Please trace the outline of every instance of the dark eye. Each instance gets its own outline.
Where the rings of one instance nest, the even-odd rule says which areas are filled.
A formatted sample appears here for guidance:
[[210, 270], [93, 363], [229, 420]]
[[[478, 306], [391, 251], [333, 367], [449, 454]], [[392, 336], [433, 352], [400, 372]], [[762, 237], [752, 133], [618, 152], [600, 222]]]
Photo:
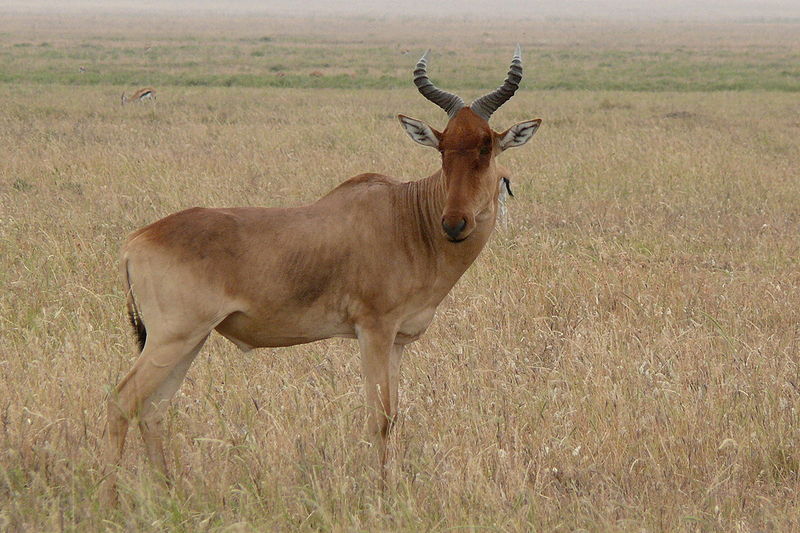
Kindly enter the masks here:
[[490, 145], [486, 145], [480, 148], [480, 154], [483, 155], [489, 154], [491, 151], [491, 147]]

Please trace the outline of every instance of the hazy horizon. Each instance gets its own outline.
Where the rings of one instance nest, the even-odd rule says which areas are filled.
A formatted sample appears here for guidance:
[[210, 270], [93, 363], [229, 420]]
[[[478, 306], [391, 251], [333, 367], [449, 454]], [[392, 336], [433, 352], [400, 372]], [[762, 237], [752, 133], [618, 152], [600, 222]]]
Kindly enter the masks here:
[[[41, 0], [7, 0], [0, 8], [0, 12], [73, 13], [161, 13], [165, 12], [232, 15], [252, 13], [298, 16], [365, 16], [378, 17], [427, 16], [442, 17], [453, 16], [474, 18], [487, 16], [485, 2], [474, 0], [441, 0], [434, 4], [426, 0], [410, 0], [400, 4], [387, 0], [352, 0], [345, 5], [323, 0], [309, 0], [300, 4], [291, 0], [258, 1], [254, 0], [231, 0], [221, 6], [219, 2], [211, 0], [175, 0], [171, 1], [141, 0], [134, 4], [121, 0], [64, 0], [52, 2]], [[561, 18], [570, 19], [724, 21], [739, 20], [800, 20], [800, 2], [789, 0], [716, 0], [700, 3], [688, 0], [647, 3], [631, 0], [578, 0], [550, 1], [500, 0], [492, 3], [491, 18]]]

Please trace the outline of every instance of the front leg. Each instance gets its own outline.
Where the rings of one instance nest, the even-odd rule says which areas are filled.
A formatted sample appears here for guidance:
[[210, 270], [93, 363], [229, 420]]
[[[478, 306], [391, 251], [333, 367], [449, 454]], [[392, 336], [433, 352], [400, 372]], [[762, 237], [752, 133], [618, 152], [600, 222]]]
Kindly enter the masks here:
[[390, 406], [389, 426], [387, 430], [387, 435], [391, 430], [398, 416], [399, 396], [399, 382], [400, 368], [402, 355], [405, 345], [399, 344], [393, 344], [390, 354], [389, 369]]
[[374, 443], [377, 444], [379, 462], [383, 479], [387, 457], [387, 439], [397, 414], [399, 371], [403, 346], [394, 344], [396, 333], [396, 329], [383, 327], [356, 327], [362, 358], [362, 370], [365, 381], [366, 400], [369, 413], [369, 430]]

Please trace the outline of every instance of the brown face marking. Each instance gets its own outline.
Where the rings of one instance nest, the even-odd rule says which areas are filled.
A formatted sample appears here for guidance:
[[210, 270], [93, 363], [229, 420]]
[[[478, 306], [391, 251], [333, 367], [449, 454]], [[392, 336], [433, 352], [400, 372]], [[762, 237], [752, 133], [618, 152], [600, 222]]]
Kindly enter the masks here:
[[456, 115], [448, 124], [443, 134], [443, 138], [440, 146], [443, 156], [443, 168], [449, 181], [455, 179], [461, 182], [467, 182], [472, 186], [477, 185], [476, 175], [487, 167], [491, 160], [494, 138], [493, 133], [486, 122], [466, 107]]
[[464, 108], [451, 119], [442, 135], [440, 146], [442, 154], [442, 165], [448, 190], [446, 203], [442, 218], [443, 230], [453, 242], [457, 242], [468, 237], [476, 226], [476, 215], [487, 208], [497, 193], [497, 178], [492, 166], [495, 154], [496, 135], [491, 129], [486, 121], [478, 116], [470, 108]]
[[487, 122], [476, 115], [467, 108], [463, 108], [456, 116], [451, 119], [443, 133], [440, 148], [446, 150], [475, 150], [482, 146], [487, 142], [491, 142], [493, 138], [493, 133]]

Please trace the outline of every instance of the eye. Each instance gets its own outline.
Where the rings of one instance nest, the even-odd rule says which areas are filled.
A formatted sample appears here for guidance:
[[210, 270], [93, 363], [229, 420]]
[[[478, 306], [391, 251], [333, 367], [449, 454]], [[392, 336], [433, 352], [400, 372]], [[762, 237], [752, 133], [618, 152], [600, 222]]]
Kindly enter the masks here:
[[491, 150], [491, 147], [489, 146], [482, 146], [480, 150], [480, 154], [483, 155], [489, 154]]

